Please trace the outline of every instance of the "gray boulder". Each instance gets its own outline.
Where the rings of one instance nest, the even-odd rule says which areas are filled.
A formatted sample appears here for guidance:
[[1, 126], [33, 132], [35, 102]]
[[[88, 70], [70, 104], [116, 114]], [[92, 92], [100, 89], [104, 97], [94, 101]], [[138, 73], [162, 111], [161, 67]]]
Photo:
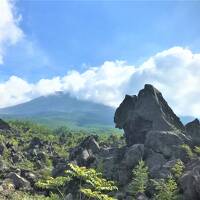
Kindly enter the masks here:
[[4, 143], [0, 143], [0, 155], [3, 155], [5, 148], [5, 147]]
[[190, 138], [191, 136], [192, 141], [192, 145], [195, 146], [200, 146], [200, 123], [198, 119], [195, 119], [195, 120], [187, 124], [186, 124], [185, 128], [186, 126], [186, 133]]
[[38, 137], [34, 137], [30, 142], [29, 147], [30, 150], [40, 148], [44, 146], [44, 142]]
[[71, 193], [67, 194], [64, 198], [64, 200], [73, 200], [73, 197]]
[[31, 189], [30, 182], [25, 179], [18, 174], [13, 172], [11, 172], [5, 177], [9, 179], [13, 182], [13, 186], [14, 185], [16, 189], [28, 189], [29, 191], [30, 187]]
[[39, 174], [33, 172], [29, 170], [21, 169], [21, 174], [20, 172], [21, 177], [25, 178], [26, 180], [30, 182], [31, 186], [34, 187], [34, 185], [39, 179]]
[[180, 179], [180, 182], [181, 188], [183, 192], [183, 200], [199, 200], [200, 198], [200, 158], [197, 159], [192, 161], [188, 164], [186, 169], [184, 173]]
[[145, 142], [145, 147], [152, 150], [157, 153], [161, 153], [164, 157], [168, 159], [174, 157], [176, 157], [176, 152], [179, 147], [180, 149], [180, 145], [184, 144], [184, 140], [182, 139], [183, 135], [170, 131], [151, 131], [147, 134]]
[[146, 84], [144, 88], [139, 92], [138, 96], [134, 95], [135, 96], [126, 95], [123, 101], [117, 109], [115, 113], [114, 121], [117, 128], [124, 129], [127, 145], [130, 146], [134, 144], [141, 143], [141, 144], [145, 142], [145, 138], [147, 133], [151, 130], [164, 131], [170, 131], [179, 130], [184, 131], [185, 129], [184, 125], [183, 125], [178, 117], [174, 113], [165, 100], [160, 92], [155, 88], [152, 85]]
[[142, 144], [135, 144], [128, 148], [127, 149], [125, 153], [124, 160], [124, 164], [129, 168], [133, 169], [143, 157], [144, 153], [144, 145]]
[[157, 153], [149, 149], [148, 148], [148, 153], [146, 155], [145, 162], [148, 167], [150, 175], [153, 178], [159, 178], [160, 176], [159, 171], [160, 171], [162, 167], [167, 161], [161, 153]]
[[138, 193], [136, 196], [136, 200], [149, 200], [149, 198], [143, 193]]
[[95, 136], [89, 136], [81, 142], [77, 147], [73, 148], [70, 152], [69, 158], [71, 161], [75, 161], [78, 165], [83, 166], [90, 166], [95, 160], [96, 159], [95, 154], [99, 153], [100, 152], [100, 148], [99, 145], [95, 139]]
[[[110, 157], [104, 158], [102, 158], [102, 169], [104, 176], [108, 178], [109, 179], [113, 180], [117, 180], [118, 178], [118, 171], [119, 163], [116, 163], [115, 161], [115, 157], [111, 156]], [[100, 162], [97, 164], [100, 165]]]

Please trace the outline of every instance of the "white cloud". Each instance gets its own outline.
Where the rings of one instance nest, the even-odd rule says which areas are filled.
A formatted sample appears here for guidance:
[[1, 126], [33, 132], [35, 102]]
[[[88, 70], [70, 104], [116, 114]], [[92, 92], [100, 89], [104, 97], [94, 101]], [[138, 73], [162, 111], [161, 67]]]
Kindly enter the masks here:
[[135, 67], [127, 65], [124, 61], [118, 61], [112, 62], [107, 60], [103, 65], [97, 68], [91, 68], [81, 74], [77, 71], [73, 71], [69, 73], [64, 77], [62, 79], [63, 90], [69, 92], [73, 95], [81, 99], [88, 99], [96, 102], [103, 103], [108, 105], [115, 106], [119, 103], [119, 99], [121, 99], [123, 95], [123, 87], [129, 80], [131, 76], [135, 71]]
[[200, 54], [194, 54], [190, 49], [179, 47], [174, 47], [167, 50], [160, 52], [146, 60], [144, 63], [139, 66], [132, 66], [122, 61], [106, 61], [101, 66], [89, 68], [85, 72], [81, 73], [77, 71], [70, 71], [63, 77], [54, 77], [51, 79], [41, 79], [35, 84], [26, 82], [18, 77], [13, 76], [7, 81], [0, 84], [0, 107], [17, 104], [42, 95], [47, 95], [59, 91], [65, 91], [78, 98], [82, 99], [86, 99], [112, 106], [117, 106], [123, 99], [125, 94], [137, 94], [138, 90], [142, 88], [145, 83], [150, 83], [156, 86], [161, 92], [178, 115], [193, 116], [200, 117], [200, 92], [199, 88], [200, 82]]
[[28, 83], [20, 78], [15, 76], [11, 76], [6, 82], [2, 83], [0, 83], [0, 100], [1, 98], [0, 107], [1, 107], [13, 105], [30, 100], [31, 99], [32, 85]]
[[178, 115], [193, 116], [200, 117], [200, 91], [199, 87], [200, 83], [200, 54], [195, 54], [190, 50], [186, 48], [176, 47], [160, 52], [150, 58], [140, 66], [144, 68], [142, 72], [139, 76], [133, 75], [129, 84], [139, 82], [138, 87], [142, 87], [144, 83], [150, 83], [157, 87], [161, 91], [168, 101], [169, 103]]
[[23, 37], [23, 32], [18, 25], [21, 18], [21, 16], [18, 16], [15, 14], [16, 12], [13, 2], [14, 1], [6, 0], [1, 0], [0, 5], [0, 64], [3, 64], [3, 57], [5, 53], [6, 47], [7, 47], [16, 43]]
[[54, 77], [51, 79], [40, 79], [36, 84], [26, 82], [26, 81], [18, 77], [14, 76], [10, 77], [10, 79], [3, 83], [0, 83], [0, 107], [4, 107], [13, 105], [24, 102], [33, 98], [43, 95], [48, 95], [58, 91], [62, 91], [69, 92], [71, 95], [81, 99], [86, 99], [91, 100], [95, 102], [103, 103], [109, 105], [117, 105], [123, 96], [123, 87], [128, 81], [131, 76], [135, 71], [135, 67], [129, 66], [124, 62], [121, 61], [111, 62], [106, 61], [101, 67], [90, 68], [81, 74], [77, 71], [72, 71], [68, 72], [66, 76], [62, 77]]

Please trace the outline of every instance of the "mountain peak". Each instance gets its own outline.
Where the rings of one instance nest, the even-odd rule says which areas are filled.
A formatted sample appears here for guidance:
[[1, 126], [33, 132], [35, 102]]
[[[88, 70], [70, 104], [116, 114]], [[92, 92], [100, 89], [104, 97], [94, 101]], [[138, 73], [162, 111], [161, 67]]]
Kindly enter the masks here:
[[18, 105], [2, 109], [0, 109], [0, 116], [9, 119], [24, 119], [33, 121], [40, 122], [51, 127], [68, 125], [75, 126], [81, 126], [79, 127], [92, 125], [109, 126], [113, 126], [113, 121], [114, 109], [111, 107], [96, 103], [90, 101], [77, 99], [76, 97], [72, 97], [69, 93], [61, 92], [63, 91], [59, 91], [51, 95], [43, 96], [39, 97], [28, 102]]

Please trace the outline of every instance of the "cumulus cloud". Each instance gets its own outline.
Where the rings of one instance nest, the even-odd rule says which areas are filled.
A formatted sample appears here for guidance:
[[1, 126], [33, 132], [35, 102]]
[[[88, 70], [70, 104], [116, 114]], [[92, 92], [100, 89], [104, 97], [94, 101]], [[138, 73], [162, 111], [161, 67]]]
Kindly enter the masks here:
[[48, 95], [58, 91], [64, 91], [80, 99], [85, 99], [96, 102], [115, 107], [123, 100], [125, 94], [135, 94], [143, 87], [145, 83], [150, 83], [156, 86], [161, 92], [178, 115], [185, 116], [193, 116], [200, 117], [200, 92], [199, 88], [200, 82], [200, 54], [196, 54], [186, 48], [178, 47], [174, 47], [161, 52], [160, 52], [146, 60], [146, 61], [139, 66], [128, 65], [125, 61], [106, 61], [100, 66], [96, 67], [92, 67], [81, 73], [77, 71], [70, 71], [63, 77], [54, 77], [51, 79], [42, 79], [35, 83], [30, 83], [18, 77], [13, 76], [5, 82], [0, 84], [0, 107], [3, 107], [27, 101], [36, 97], [43, 95]]
[[28, 83], [20, 78], [15, 76], [11, 76], [6, 82], [2, 83], [0, 83], [0, 99], [1, 99], [0, 103], [0, 107], [8, 106], [13, 105], [30, 100], [32, 95], [31, 96], [32, 89], [32, 85]]
[[16, 14], [16, 11], [13, 1], [7, 0], [1, 0], [0, 7], [0, 64], [3, 64], [3, 57], [5, 53], [6, 47], [8, 47], [10, 45], [16, 44], [23, 36], [23, 32], [18, 25], [21, 18], [21, 16]]
[[100, 66], [91, 68], [82, 73], [75, 71], [70, 71], [63, 77], [54, 77], [51, 79], [42, 79], [35, 83], [29, 83], [19, 77], [13, 76], [9, 78], [6, 82], [0, 83], [0, 107], [4, 107], [13, 105], [18, 104], [43, 95], [48, 95], [60, 91], [68, 92], [70, 94], [80, 99], [90, 100], [112, 106], [116, 106], [119, 102], [119, 101], [123, 96], [123, 88], [129, 80], [132, 75], [135, 71], [135, 67], [127, 65], [124, 61], [107, 62]]
[[[200, 92], [199, 88], [200, 80], [200, 54], [196, 54], [187, 48], [175, 47], [156, 54], [145, 62], [144, 62], [142, 66], [144, 69], [142, 73], [139, 77], [140, 82], [140, 86], [146, 82], [154, 84], [164, 95], [177, 114], [184, 116], [184, 115], [200, 117]], [[131, 79], [132, 84], [137, 81], [137, 76], [133, 76]]]

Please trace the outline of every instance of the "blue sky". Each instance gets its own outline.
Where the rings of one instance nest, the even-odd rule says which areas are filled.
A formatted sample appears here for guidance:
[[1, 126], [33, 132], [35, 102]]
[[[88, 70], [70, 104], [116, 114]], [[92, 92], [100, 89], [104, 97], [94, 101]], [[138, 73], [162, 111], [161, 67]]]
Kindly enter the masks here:
[[200, 1], [98, 1], [91, 1], [21, 0], [0, 0], [0, 108], [25, 102], [42, 95], [48, 95], [60, 91], [65, 91], [78, 98], [92, 101], [115, 107], [123, 100], [125, 94], [135, 94], [147, 83], [152, 84], [159, 89], [178, 115], [200, 117], [200, 92], [199, 88], [200, 82]]
[[26, 49], [23, 42], [11, 47], [4, 59], [4, 63], [2, 75], [5, 79], [14, 74], [22, 77], [30, 81], [36, 81], [42, 78], [48, 78], [57, 75], [64, 75], [69, 69], [75, 69], [82, 72], [87, 66], [98, 66], [107, 60], [125, 60], [131, 64], [135, 64], [142, 63], [145, 59], [159, 51], [175, 46], [190, 47], [194, 52], [200, 50], [200, 25], [199, 21], [200, 17], [200, 2], [160, 1], [151, 2], [143, 1], [142, 2], [136, 1], [51, 1], [39, 0], [25, 1], [21, 0], [16, 2], [16, 10], [22, 17], [19, 27], [23, 30], [27, 39], [35, 46], [33, 55], [26, 54]]

